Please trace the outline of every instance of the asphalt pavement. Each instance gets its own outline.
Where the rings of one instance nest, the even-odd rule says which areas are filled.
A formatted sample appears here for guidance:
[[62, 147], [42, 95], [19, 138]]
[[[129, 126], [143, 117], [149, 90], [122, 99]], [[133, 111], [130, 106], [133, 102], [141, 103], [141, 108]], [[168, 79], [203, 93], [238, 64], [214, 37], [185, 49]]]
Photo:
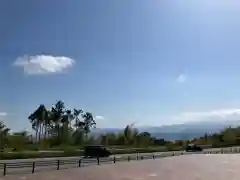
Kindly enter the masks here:
[[32, 174], [12, 175], [1, 177], [0, 176], [0, 180], [107, 180], [160, 180], [158, 179], [177, 180], [181, 179], [188, 180], [198, 180], [202, 179], [207, 180], [238, 180], [240, 176], [240, 170], [239, 172], [240, 162], [240, 154], [191, 154], [193, 155], [170, 157], [160, 159], [141, 161], [134, 161], [130, 163], [126, 162], [122, 162], [116, 163], [112, 165], [108, 165], [94, 166], [90, 168], [74, 168], [65, 170], [57, 171], [51, 171]]
[[49, 171], [64, 169], [84, 167], [100, 165], [105, 164], [113, 164], [124, 161], [142, 160], [147, 159], [154, 159], [166, 157], [171, 156], [177, 156], [191, 154], [201, 153], [199, 154], [208, 153], [214, 154], [219, 153], [240, 153], [240, 147], [235, 147], [233, 148], [222, 148], [204, 149], [203, 152], [191, 152], [179, 151], [167, 152], [151, 153], [131, 154], [127, 154], [115, 155], [108, 158], [101, 158], [98, 160], [93, 158], [73, 157], [46, 158], [30, 159], [3, 160], [0, 161], [0, 176], [4, 174], [4, 164], [6, 164], [6, 174], [20, 174], [36, 172]]

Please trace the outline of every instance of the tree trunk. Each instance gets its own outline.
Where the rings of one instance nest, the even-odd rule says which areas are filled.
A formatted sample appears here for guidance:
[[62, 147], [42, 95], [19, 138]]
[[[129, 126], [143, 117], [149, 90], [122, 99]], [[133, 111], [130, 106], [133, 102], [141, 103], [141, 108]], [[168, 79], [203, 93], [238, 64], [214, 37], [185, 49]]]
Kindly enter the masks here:
[[47, 137], [47, 125], [45, 125], [45, 127], [44, 132], [45, 130], [44, 134], [44, 138], [46, 141]]
[[35, 136], [35, 144], [38, 140], [38, 127], [35, 132], [36, 133]]

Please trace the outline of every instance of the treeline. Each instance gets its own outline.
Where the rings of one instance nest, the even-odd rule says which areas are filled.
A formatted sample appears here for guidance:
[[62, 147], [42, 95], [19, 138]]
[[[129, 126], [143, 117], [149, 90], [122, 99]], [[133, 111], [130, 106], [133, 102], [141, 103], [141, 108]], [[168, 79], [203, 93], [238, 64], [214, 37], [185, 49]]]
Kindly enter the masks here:
[[67, 109], [63, 101], [58, 101], [49, 109], [46, 108], [45, 105], [41, 105], [33, 112], [29, 115], [28, 120], [31, 124], [33, 132], [31, 133], [25, 131], [19, 132], [10, 133], [10, 129], [5, 126], [2, 121], [0, 124], [0, 145], [1, 149], [13, 149], [16, 151], [27, 149], [36, 150], [40, 149], [57, 148], [63, 148], [67, 147], [80, 148], [87, 144], [99, 144], [107, 146], [115, 146], [138, 147], [145, 147], [157, 145], [161, 145], [164, 146], [167, 142], [163, 139], [157, 139], [151, 136], [151, 134], [147, 132], [140, 132], [132, 125], [127, 125], [122, 132], [118, 133], [110, 133], [102, 134], [96, 137], [96, 136], [91, 135], [91, 130], [96, 127], [96, 122], [94, 116], [89, 112], [85, 112], [81, 109], [73, 108], [75, 109]]
[[10, 133], [10, 129], [5, 126], [2, 121], [0, 124], [0, 149], [17, 151], [26, 150], [54, 149], [62, 149], [66, 148], [79, 149], [88, 144], [99, 144], [111, 147], [128, 147], [134, 148], [165, 147], [169, 149], [177, 148], [181, 148], [185, 146], [189, 143], [193, 143], [201, 145], [211, 145], [215, 147], [229, 146], [240, 145], [240, 127], [229, 127], [218, 133], [210, 134], [206, 134], [201, 137], [185, 141], [181, 140], [171, 141], [167, 141], [163, 139], [158, 139], [154, 137], [153, 138], [149, 132], [140, 132], [132, 125], [127, 125], [122, 132], [116, 133], [108, 133], [97, 136], [93, 136], [91, 133], [92, 128], [96, 127], [96, 122], [93, 114], [89, 112], [85, 112], [81, 109], [73, 108], [75, 109], [67, 109], [63, 101], [58, 101], [49, 110], [44, 105], [40, 105], [34, 112], [29, 115], [28, 120], [31, 124], [34, 133], [24, 132], [26, 131]]
[[65, 129], [60, 128], [60, 133], [54, 133], [50, 135], [48, 133], [45, 137], [45, 130], [41, 135], [37, 129], [36, 130], [38, 135], [37, 138], [35, 136], [29, 135], [29, 132], [23, 131], [21, 132], [9, 133], [10, 131], [4, 124], [0, 122], [1, 143], [1, 148], [7, 150], [14, 149], [14, 151], [29, 150], [54, 149], [66, 149], [70, 148], [81, 149], [82, 146], [92, 144], [97, 144], [106, 146], [111, 147], [116, 147], [127, 148], [131, 147], [146, 148], [152, 146], [164, 146], [168, 143], [169, 144], [172, 142], [168, 142], [163, 139], [157, 139], [151, 136], [151, 134], [147, 132], [140, 132], [132, 125], [127, 125], [122, 132], [116, 133], [110, 133], [102, 134], [98, 136], [94, 136], [85, 132], [83, 129], [68, 128], [68, 130], [64, 131]]
[[19, 132], [10, 134], [10, 129], [5, 127], [5, 126], [1, 121], [0, 126], [0, 146], [2, 149], [7, 147], [16, 149], [21, 148], [26, 148], [34, 145], [38, 145], [34, 147], [50, 148], [55, 146], [68, 145], [78, 145], [89, 140], [88, 134], [90, 133], [92, 128], [96, 127], [96, 123], [93, 115], [89, 112], [85, 112], [81, 109], [73, 108], [75, 109], [67, 109], [63, 101], [57, 101], [55, 105], [54, 105], [49, 109], [46, 108], [45, 105], [40, 105], [34, 112], [29, 115], [28, 119], [31, 124], [34, 135], [27, 132]]
[[202, 144], [211, 145], [214, 147], [221, 147], [232, 146], [236, 146], [240, 145], [240, 126], [238, 127], [228, 127], [223, 130], [222, 131], [218, 133], [214, 133], [210, 134], [206, 133], [201, 137], [193, 139], [192, 142], [198, 144]]
[[135, 128], [133, 124], [131, 125], [127, 125], [122, 132], [116, 133], [109, 133], [103, 134], [98, 137], [97, 136], [96, 142], [98, 142], [103, 145], [108, 146], [119, 146], [138, 147], [142, 147], [159, 146], [163, 146], [170, 142], [171, 141], [168, 142], [163, 139], [158, 139], [154, 137], [153, 138], [149, 132], [139, 132], [137, 128]]

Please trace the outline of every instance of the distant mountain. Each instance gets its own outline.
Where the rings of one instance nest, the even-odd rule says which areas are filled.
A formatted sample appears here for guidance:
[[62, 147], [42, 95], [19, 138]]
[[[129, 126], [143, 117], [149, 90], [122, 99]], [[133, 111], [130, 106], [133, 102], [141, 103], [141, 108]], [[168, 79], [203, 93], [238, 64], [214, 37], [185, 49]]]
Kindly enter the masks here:
[[96, 128], [91, 130], [93, 131], [91, 133], [95, 135], [96, 133], [96, 135], [104, 133], [117, 133], [122, 131], [124, 129], [118, 128]]
[[[183, 139], [181, 140], [191, 139], [202, 136], [206, 133], [212, 133], [219, 132], [225, 128], [230, 126], [234, 127], [235, 126], [240, 126], [240, 120], [236, 120], [234, 121], [208, 121], [196, 122], [192, 122], [181, 124], [165, 125], [157, 127], [153, 126], [154, 127], [138, 127], [139, 131], [144, 132], [142, 131], [146, 131], [152, 134], [152, 136], [159, 138], [163, 138], [167, 140], [178, 140]], [[124, 129], [118, 128], [97, 128], [93, 130], [92, 134], [94, 135], [98, 135], [104, 133], [117, 133], [123, 130]]]
[[206, 133], [210, 134], [214, 133], [219, 132], [227, 127], [232, 126], [232, 127], [239, 126], [240, 126], [240, 120], [236, 120], [238, 121], [212, 121], [192, 122], [182, 124], [166, 125], [158, 127], [153, 127], [139, 128], [141, 132], [142, 131], [147, 131], [152, 134], [152, 136], [159, 138], [163, 138], [167, 140], [177, 140], [184, 139], [184, 140], [188, 139], [192, 139], [197, 137], [202, 136]]

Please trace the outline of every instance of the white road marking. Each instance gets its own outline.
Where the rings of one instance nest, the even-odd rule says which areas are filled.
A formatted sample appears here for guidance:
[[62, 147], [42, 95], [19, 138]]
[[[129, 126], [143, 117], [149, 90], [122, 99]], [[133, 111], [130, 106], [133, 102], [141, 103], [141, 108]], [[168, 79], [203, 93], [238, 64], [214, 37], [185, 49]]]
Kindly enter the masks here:
[[154, 173], [147, 175], [150, 177], [156, 177], [158, 175]]

